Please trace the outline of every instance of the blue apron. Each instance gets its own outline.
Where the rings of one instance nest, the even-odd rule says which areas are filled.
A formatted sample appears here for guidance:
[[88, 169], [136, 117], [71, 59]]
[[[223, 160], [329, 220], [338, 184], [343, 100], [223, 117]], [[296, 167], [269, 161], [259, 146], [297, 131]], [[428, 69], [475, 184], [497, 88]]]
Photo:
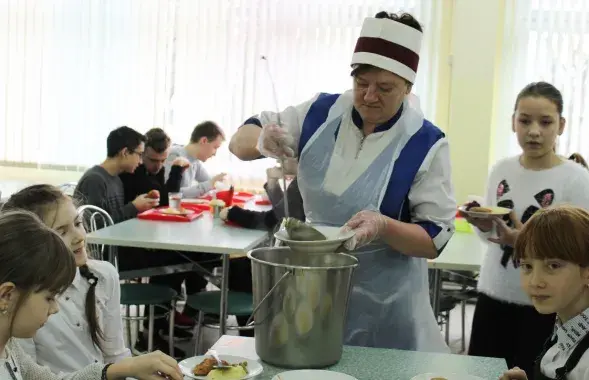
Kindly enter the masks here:
[[[348, 345], [434, 352], [448, 352], [430, 305], [426, 259], [410, 257], [397, 252], [379, 240], [354, 252], [360, 263], [354, 274], [348, 311], [344, 341]], [[380, 210], [396, 161], [403, 161], [399, 156], [413, 134], [419, 130], [424, 121], [422, 113], [405, 100], [402, 115], [391, 130], [396, 129], [387, 145], [362, 174], [339, 196], [324, 189], [324, 182], [329, 166], [341, 158], [336, 157], [332, 160], [337, 137], [341, 136], [343, 128], [356, 128], [351, 120], [352, 100], [350, 92], [340, 96], [329, 109], [327, 117], [319, 118], [310, 114], [308, 120], [322, 119], [320, 126], [315, 125], [311, 135], [303, 124], [302, 146], [299, 159], [298, 180], [308, 222], [331, 225], [342, 226], [356, 213], [363, 210]], [[404, 204], [407, 194], [402, 194], [402, 199], [395, 200], [399, 207], [395, 215], [388, 215], [400, 220], [408, 206]], [[414, 179], [403, 178], [409, 188]]]

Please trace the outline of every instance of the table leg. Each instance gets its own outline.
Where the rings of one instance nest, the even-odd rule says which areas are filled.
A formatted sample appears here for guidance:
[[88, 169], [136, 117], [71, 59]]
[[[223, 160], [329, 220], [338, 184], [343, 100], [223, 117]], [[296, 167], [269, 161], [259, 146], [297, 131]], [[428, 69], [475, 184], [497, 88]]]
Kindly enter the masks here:
[[222, 258], [222, 276], [221, 281], [220, 314], [219, 337], [223, 336], [226, 332], [227, 312], [227, 302], [229, 282], [229, 255], [223, 253]]
[[439, 314], [440, 306], [441, 281], [441, 270], [437, 269], [433, 269], [433, 288], [432, 307], [437, 321], [437, 319]]

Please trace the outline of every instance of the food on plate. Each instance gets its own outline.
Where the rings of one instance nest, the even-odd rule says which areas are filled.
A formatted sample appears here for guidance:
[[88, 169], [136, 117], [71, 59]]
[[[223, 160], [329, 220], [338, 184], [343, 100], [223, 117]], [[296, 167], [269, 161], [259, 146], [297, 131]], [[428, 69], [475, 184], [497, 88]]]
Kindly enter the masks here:
[[225, 207], [225, 202], [223, 200], [219, 199], [214, 199], [209, 202], [209, 204], [210, 206], [215, 207]]
[[294, 319], [296, 331], [299, 336], [304, 336], [311, 331], [314, 322], [313, 319], [313, 312], [311, 307], [309, 303], [303, 300], [299, 305], [295, 313], [295, 319]]
[[[217, 365], [217, 361], [212, 357], [206, 357], [202, 362], [198, 364], [193, 368], [192, 373], [197, 376], [205, 376], [209, 374], [213, 369], [213, 367]], [[223, 360], [221, 362], [225, 365], [229, 365], [229, 363]]]
[[273, 345], [278, 346], [282, 346], [287, 342], [289, 333], [289, 326], [285, 317], [283, 313], [278, 313], [273, 319], [270, 326], [270, 339]]
[[481, 213], [492, 213], [492, 209], [483, 207], [473, 207], [468, 211], [472, 212]]
[[446, 378], [442, 377], [433, 377], [429, 380], [447, 380]]
[[474, 207], [481, 207], [481, 205], [476, 201], [471, 201], [465, 205], [465, 210], [468, 211], [472, 211], [470, 210]]
[[283, 219], [282, 226], [281, 226], [286, 232], [289, 238], [290, 239], [296, 241], [318, 241], [327, 240], [326, 236], [308, 224], [301, 221], [295, 218], [288, 217]]
[[247, 375], [247, 362], [243, 362], [235, 364], [231, 364], [224, 360], [221, 360], [222, 364], [226, 366], [230, 366], [230, 368], [222, 368], [216, 369], [217, 361], [211, 357], [206, 357], [203, 361], [195, 366], [192, 370], [193, 375], [198, 376], [205, 376], [209, 379], [222, 380], [227, 380], [240, 379]]
[[247, 366], [247, 362], [243, 362], [238, 364], [232, 364], [230, 368], [216, 369], [212, 369], [208, 374], [206, 378], [212, 380], [239, 380], [248, 375]]
[[159, 191], [154, 189], [154, 190], [149, 191], [146, 195], [147, 198], [154, 199], [159, 199], [160, 197], [160, 193]]
[[186, 209], [177, 209], [173, 208], [169, 207], [171, 208], [166, 208], [161, 210], [162, 213], [172, 215], [185, 215], [189, 213], [190, 212]]

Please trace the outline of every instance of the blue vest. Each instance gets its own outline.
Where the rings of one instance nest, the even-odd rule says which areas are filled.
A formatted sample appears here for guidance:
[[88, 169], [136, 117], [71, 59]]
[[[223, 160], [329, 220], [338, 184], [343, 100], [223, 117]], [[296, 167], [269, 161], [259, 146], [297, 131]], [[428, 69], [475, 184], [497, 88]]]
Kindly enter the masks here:
[[[395, 163], [391, 177], [380, 208], [381, 213], [392, 218], [405, 222], [410, 222], [410, 207], [408, 200], [408, 195], [416, 175], [427, 154], [435, 143], [445, 136], [443, 132], [429, 121], [424, 119], [423, 125], [409, 140], [401, 152]], [[340, 95], [321, 93], [307, 113], [303, 122], [298, 149], [299, 157], [306, 144], [327, 118], [329, 111]], [[337, 136], [339, 126], [335, 133], [334, 140]], [[398, 119], [397, 115], [392, 119]]]

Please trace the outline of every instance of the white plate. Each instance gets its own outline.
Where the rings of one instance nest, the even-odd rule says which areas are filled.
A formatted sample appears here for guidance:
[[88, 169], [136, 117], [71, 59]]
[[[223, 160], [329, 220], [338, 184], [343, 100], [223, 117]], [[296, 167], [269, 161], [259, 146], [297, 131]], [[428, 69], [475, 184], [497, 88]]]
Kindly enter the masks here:
[[[230, 355], [219, 355], [219, 358], [226, 361], [231, 364], [236, 364], [242, 362], [247, 361], [248, 365], [248, 375], [241, 379], [249, 379], [262, 373], [263, 369], [262, 365], [257, 361], [249, 359], [242, 357]], [[200, 356], [192, 357], [185, 359], [179, 363], [180, 368], [183, 374], [188, 377], [194, 379], [206, 379], [206, 376], [196, 376], [192, 374], [192, 369], [206, 358], [211, 356], [202, 355], [204, 356]]]
[[329, 253], [334, 252], [346, 241], [353, 237], [355, 233], [352, 231], [342, 233], [341, 227], [313, 225], [313, 227], [326, 236], [327, 240], [315, 241], [300, 241], [290, 240], [285, 230], [281, 229], [274, 234], [275, 238], [283, 242], [293, 250], [300, 251], [312, 251], [308, 253]]
[[426, 374], [421, 374], [414, 377], [410, 380], [430, 380], [436, 378], [443, 378], [449, 380], [485, 380], [479, 377], [466, 374], [450, 374], [428, 373], [424, 373]]
[[483, 219], [488, 218], [506, 215], [510, 213], [512, 209], [500, 207], [490, 207], [480, 206], [491, 210], [491, 212], [475, 212], [466, 210], [466, 205], [458, 207], [460, 211], [466, 214], [470, 217]]
[[331, 371], [321, 370], [295, 370], [281, 373], [273, 377], [272, 380], [359, 380], [355, 378], [346, 374]]

